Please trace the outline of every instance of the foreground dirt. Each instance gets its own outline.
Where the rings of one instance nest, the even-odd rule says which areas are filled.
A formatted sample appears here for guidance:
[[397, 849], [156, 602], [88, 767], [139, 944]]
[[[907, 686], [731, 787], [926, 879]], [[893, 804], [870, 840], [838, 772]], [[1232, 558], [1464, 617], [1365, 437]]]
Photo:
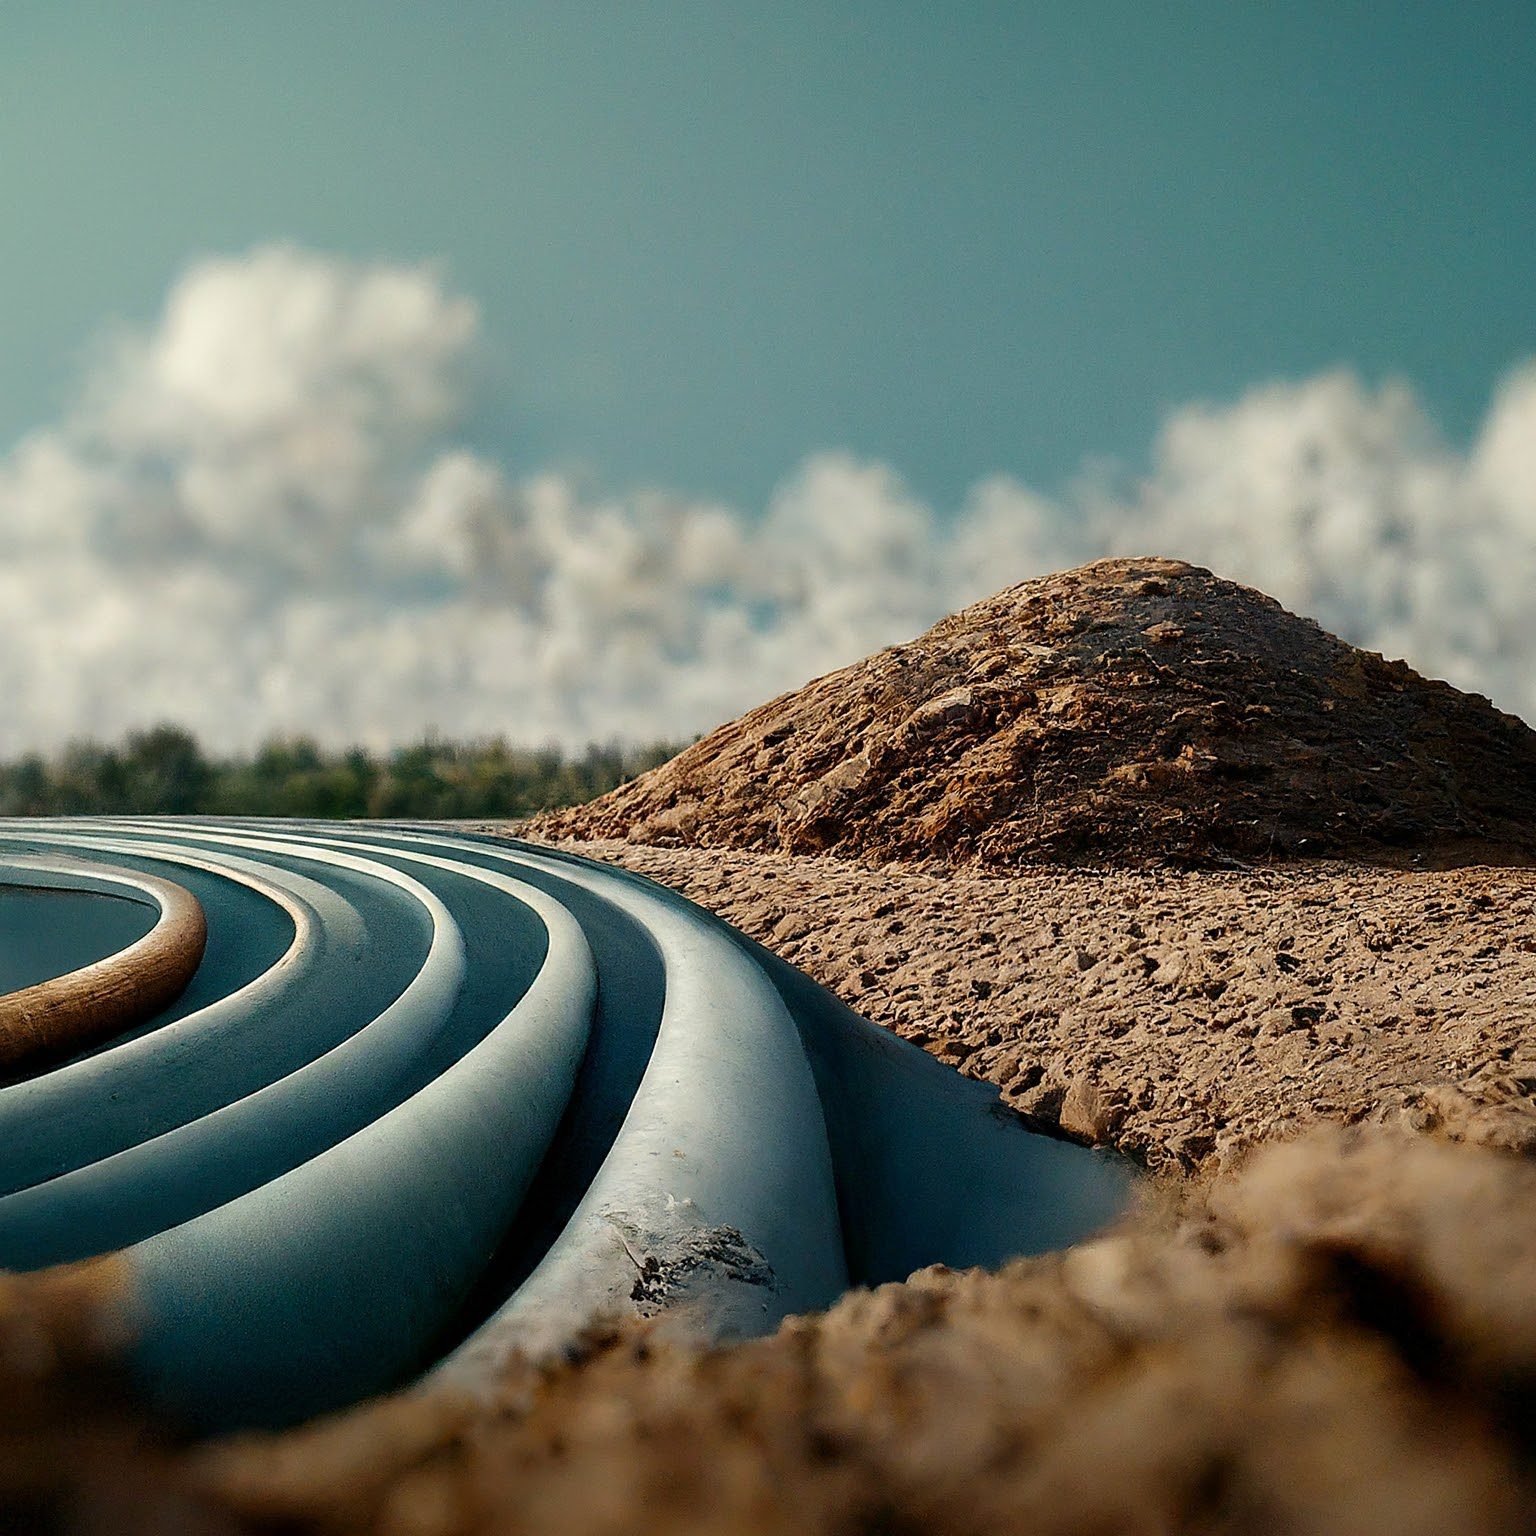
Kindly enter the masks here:
[[1482, 700], [1343, 642], [1259, 593], [1178, 561], [1110, 560], [1015, 586], [946, 619], [921, 636], [807, 684], [714, 731], [671, 761], [588, 805], [548, 814], [540, 825], [546, 836], [619, 837], [653, 845], [706, 846], [1009, 867], [1030, 863], [1165, 859], [1208, 866], [1225, 858], [1415, 855], [1431, 860], [1536, 861], [1536, 732]]
[[795, 963], [864, 1014], [970, 1074], [993, 1082], [1035, 1125], [1085, 1141], [1115, 1145], [1157, 1171], [1212, 1171], [1255, 1144], [1320, 1122], [1392, 1124], [1505, 1150], [1536, 1152], [1536, 871], [1500, 867], [1418, 872], [1331, 863], [1195, 874], [1164, 870], [1029, 869], [1007, 877], [962, 871], [946, 876], [899, 864], [877, 869], [822, 857], [653, 848], [612, 841], [569, 845], [669, 884]]
[[1530, 1529], [1536, 1340], [1536, 1166], [1522, 1160], [1382, 1131], [1328, 1134], [1271, 1151], [1172, 1211], [1146, 1211], [1116, 1234], [1063, 1255], [1016, 1264], [995, 1275], [927, 1270], [908, 1283], [851, 1295], [825, 1315], [793, 1320], [772, 1338], [732, 1348], [693, 1351], [641, 1334], [593, 1340], [580, 1360], [508, 1382], [494, 1404], [406, 1396], [288, 1436], [235, 1442], [190, 1456], [184, 1475], [214, 1510], [253, 1529], [422, 1536], [486, 1533], [935, 1533], [1272, 1533], [1511, 1533]]
[[122, 1308], [122, 1274], [110, 1257], [25, 1276], [0, 1275], [0, 1530], [9, 1533], [69, 1533], [73, 1536], [213, 1536], [236, 1529], [234, 1518], [199, 1496], [176, 1449], [136, 1406], [120, 1368], [121, 1355], [131, 1336], [131, 1321]]
[[935, 1536], [1316, 1532], [1323, 1536], [1508, 1536], [1530, 1529], [1536, 1459], [1536, 1162], [1394, 1129], [1328, 1130], [1258, 1152], [1246, 1167], [1151, 1204], [1101, 1240], [992, 1273], [931, 1270], [788, 1323], [772, 1338], [727, 1348], [689, 1348], [641, 1329], [589, 1339], [567, 1362], [493, 1382], [480, 1400], [408, 1392], [289, 1433], [181, 1448], [133, 1414], [111, 1365], [124, 1331], [112, 1265], [0, 1282], [0, 1529], [91, 1536], [297, 1536], [522, 1536], [536, 1533]]

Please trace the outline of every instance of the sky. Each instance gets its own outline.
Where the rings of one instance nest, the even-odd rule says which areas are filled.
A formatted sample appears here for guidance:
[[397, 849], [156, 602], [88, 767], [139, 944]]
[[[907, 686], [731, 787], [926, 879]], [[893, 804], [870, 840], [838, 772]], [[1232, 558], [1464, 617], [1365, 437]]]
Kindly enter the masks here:
[[560, 740], [689, 733], [925, 624], [1002, 584], [1107, 552], [1182, 553], [1258, 585], [1343, 632], [1536, 717], [1536, 374], [1535, 14], [1528, 4], [985, 4], [501, 3], [38, 4], [0, 4], [0, 595], [13, 619], [0, 649], [0, 754], [174, 717], [231, 748], [283, 731], [383, 745], [427, 730]]

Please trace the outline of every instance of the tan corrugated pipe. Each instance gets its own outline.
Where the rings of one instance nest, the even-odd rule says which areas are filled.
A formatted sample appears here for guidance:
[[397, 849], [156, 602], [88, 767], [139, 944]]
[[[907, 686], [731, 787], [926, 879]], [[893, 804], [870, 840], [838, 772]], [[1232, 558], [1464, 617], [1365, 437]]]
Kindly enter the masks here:
[[[207, 924], [198, 899], [181, 886], [149, 875], [93, 868], [91, 881], [72, 879], [65, 888], [94, 889], [119, 895], [129, 891], [148, 895], [161, 912], [151, 931], [125, 949], [64, 975], [0, 997], [0, 1074], [68, 1054], [95, 1041], [125, 1031], [170, 1004], [182, 992], [198, 968], [206, 946]], [[55, 885], [45, 874], [25, 883], [42, 888]], [[71, 874], [87, 867], [72, 865]]]

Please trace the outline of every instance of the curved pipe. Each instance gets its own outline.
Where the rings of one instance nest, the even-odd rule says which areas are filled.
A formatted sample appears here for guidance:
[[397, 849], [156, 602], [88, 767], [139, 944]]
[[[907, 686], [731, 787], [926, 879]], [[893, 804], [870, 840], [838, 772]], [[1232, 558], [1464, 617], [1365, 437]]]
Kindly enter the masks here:
[[545, 961], [525, 994], [488, 1035], [437, 1078], [380, 1118], [306, 1163], [216, 1210], [138, 1244], [126, 1252], [141, 1321], [136, 1370], [163, 1408], [207, 1426], [243, 1424], [323, 1411], [389, 1386], [414, 1367], [452, 1319], [516, 1212], [565, 1110], [587, 1040], [597, 985], [591, 952], [576, 920], [542, 892], [501, 875], [416, 852], [399, 855], [418, 864], [460, 873], [531, 908], [548, 932]]
[[161, 914], [151, 930], [135, 943], [92, 964], [0, 998], [0, 1071], [10, 1072], [49, 1058], [59, 1058], [95, 1041], [130, 1028], [169, 1005], [185, 989], [201, 962], [207, 941], [207, 925], [201, 905], [189, 891], [168, 881], [144, 874], [128, 874], [81, 861], [71, 869], [39, 859], [17, 856], [8, 859], [6, 867], [27, 872], [32, 887], [97, 891], [154, 905]]
[[[405, 874], [345, 853], [310, 847], [304, 857], [313, 862], [369, 875], [395, 886], [416, 903], [431, 935], [426, 960], [396, 1000], [357, 1032], [284, 1077], [211, 1112], [52, 1179], [0, 1197], [0, 1263], [22, 1270], [75, 1260], [131, 1243], [243, 1194], [348, 1136], [400, 1101], [425, 1052], [447, 1024], [465, 977], [465, 952], [458, 926], [435, 894]], [[239, 838], [230, 841], [260, 849], [262, 840]]]
[[[1126, 1179], [1093, 1154], [1026, 1134], [985, 1086], [971, 1083], [843, 1009], [828, 994], [680, 896], [630, 873], [554, 851], [434, 831], [377, 827], [128, 821], [54, 834], [111, 840], [124, 858], [290, 869], [351, 891], [366, 922], [410, 911], [431, 931], [421, 972], [369, 1024], [280, 1078], [172, 1129], [0, 1200], [0, 1244], [47, 1251], [131, 1242], [119, 1259], [141, 1323], [135, 1371], [160, 1406], [206, 1428], [282, 1423], [393, 1385], [463, 1339], [422, 1381], [459, 1391], [492, 1388], [508, 1355], [561, 1352], [602, 1315], [652, 1316], [713, 1337], [765, 1332], [788, 1313], [826, 1305], [849, 1283], [895, 1278], [922, 1262], [989, 1263], [1084, 1235], [1117, 1207]], [[76, 1066], [154, 1046], [168, 1025]], [[388, 904], [362, 898], [373, 881], [393, 893]]]
[[599, 1316], [670, 1311], [685, 1326], [710, 1337], [745, 1336], [768, 1330], [787, 1314], [828, 1306], [848, 1285], [826, 1129], [813, 1076], [792, 1017], [760, 968], [702, 917], [591, 870], [559, 865], [532, 852], [497, 852], [499, 864], [547, 869], [598, 893], [641, 920], [660, 948], [667, 981], [660, 1033], [652, 1057], [615, 1144], [560, 1238], [504, 1308], [445, 1362], [440, 1374], [465, 1384], [488, 1379], [510, 1352], [539, 1355], [558, 1352]]
[[[199, 856], [161, 842], [136, 842], [42, 831], [24, 838], [27, 845], [87, 846], [103, 852], [151, 857], [233, 881], [279, 906], [293, 923], [294, 938], [276, 963], [243, 986], [203, 1008], [48, 1073], [0, 1089], [0, 1141], [6, 1152], [0, 1171], [0, 1193], [7, 1193], [97, 1160], [238, 1098], [311, 1059], [309, 1015], [317, 1013], [312, 989], [329, 963], [356, 963], [365, 945], [362, 919], [349, 902], [326, 887], [295, 874], [228, 855]], [[338, 1009], [319, 1009], [316, 1025], [336, 1020]]]
[[[508, 1353], [555, 1354], [598, 1318], [668, 1311], [679, 1324], [713, 1337], [758, 1334], [789, 1314], [829, 1305], [848, 1284], [827, 1134], [814, 1077], [794, 1020], [770, 980], [724, 929], [689, 904], [631, 884], [603, 867], [560, 863], [524, 846], [515, 851], [472, 844], [500, 868], [541, 870], [597, 894], [641, 922], [661, 953], [666, 990], [657, 1042], [615, 1143], [557, 1242], [503, 1309], [452, 1357], [443, 1370], [460, 1380], [484, 1379]], [[389, 846], [463, 845], [448, 837], [398, 833]]]

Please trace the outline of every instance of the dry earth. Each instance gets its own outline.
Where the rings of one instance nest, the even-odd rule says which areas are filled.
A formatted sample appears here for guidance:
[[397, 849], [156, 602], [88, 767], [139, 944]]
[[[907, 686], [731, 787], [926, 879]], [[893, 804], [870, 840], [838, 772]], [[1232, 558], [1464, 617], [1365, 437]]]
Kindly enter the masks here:
[[672, 760], [590, 804], [544, 817], [545, 835], [790, 852], [825, 852], [871, 860], [943, 858], [950, 866], [1162, 859], [1209, 865], [1227, 857], [1404, 856], [1530, 862], [1536, 857], [1536, 732], [1487, 702], [1337, 639], [1262, 594], [1178, 561], [1110, 560], [1011, 587], [944, 620], [923, 635], [807, 684], [719, 728]]
[[405, 1394], [289, 1434], [184, 1449], [139, 1421], [115, 1384], [110, 1346], [121, 1334], [107, 1268], [0, 1288], [1, 1529], [56, 1532], [359, 1536], [826, 1532], [862, 1536], [1212, 1532], [1510, 1536], [1531, 1529], [1536, 1480], [1536, 1167], [1532, 1147], [1528, 1029], [1536, 875], [1515, 869], [1414, 872], [1331, 865], [1213, 874], [1045, 869], [1004, 877], [865, 867], [827, 859], [606, 846], [587, 849], [676, 884], [804, 965], [859, 1006], [1079, 1136], [1117, 1142], [1162, 1171], [1144, 1207], [1102, 1240], [990, 1274], [929, 1270], [744, 1345], [700, 1350], [639, 1331], [592, 1339], [564, 1365], [511, 1373], [491, 1402]]
[[253, 1437], [192, 1455], [181, 1475], [220, 1517], [263, 1530], [439, 1536], [491, 1533], [845, 1533], [862, 1536], [1219, 1532], [1352, 1536], [1527, 1532], [1536, 1521], [1536, 1161], [1536, 1067], [1524, 1011], [1536, 977], [1536, 874], [1511, 868], [1418, 872], [1329, 864], [1213, 874], [1038, 869], [1007, 877], [864, 866], [823, 858], [596, 845], [582, 849], [673, 884], [815, 974], [864, 1012], [983, 1078], [1047, 1126], [1121, 1146], [1162, 1172], [1139, 1211], [1101, 1240], [989, 1274], [932, 1270], [788, 1324], [774, 1338], [710, 1351], [638, 1333], [595, 1338], [567, 1365], [509, 1377], [496, 1404], [404, 1396], [285, 1437]]
[[1158, 1171], [1219, 1167], [1256, 1142], [1318, 1123], [1396, 1123], [1494, 1147], [1536, 1152], [1536, 871], [1508, 867], [1416, 872], [1328, 862], [1196, 874], [1171, 870], [1033, 868], [1006, 876], [961, 870], [950, 875], [897, 864], [878, 868], [822, 857], [655, 848], [612, 842], [567, 845], [626, 866], [684, 892], [814, 976], [864, 1015], [1000, 1089], [1038, 1127], [1118, 1147]]

